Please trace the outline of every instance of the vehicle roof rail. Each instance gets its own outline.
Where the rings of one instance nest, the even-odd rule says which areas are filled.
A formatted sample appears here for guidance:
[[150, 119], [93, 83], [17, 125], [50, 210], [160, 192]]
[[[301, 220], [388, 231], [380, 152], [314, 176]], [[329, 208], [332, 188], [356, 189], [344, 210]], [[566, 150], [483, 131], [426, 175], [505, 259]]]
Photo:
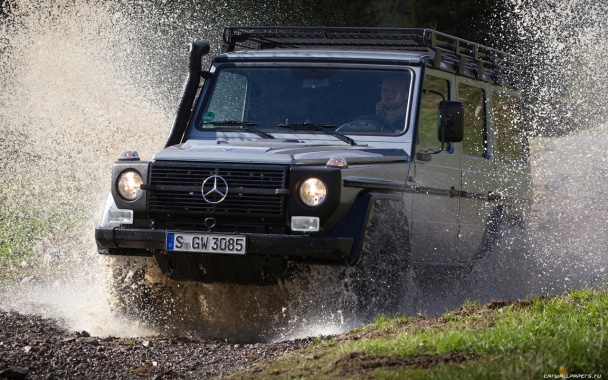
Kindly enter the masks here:
[[430, 29], [414, 28], [373, 28], [341, 27], [286, 27], [264, 26], [226, 26], [223, 31], [223, 41], [222, 52], [241, 50], [293, 49], [308, 48], [325, 49], [339, 47], [349, 49], [414, 51], [430, 53], [427, 64], [435, 68], [486, 81], [518, 87], [521, 70], [521, 57]]
[[299, 48], [308, 47], [323, 48], [338, 47], [396, 49], [408, 48], [413, 49], [418, 48], [422, 50], [427, 48], [422, 40], [424, 29], [380, 28], [332, 27], [237, 27], [228, 26], [224, 28], [223, 39], [225, 51], [242, 50], [259, 50], [281, 48]]

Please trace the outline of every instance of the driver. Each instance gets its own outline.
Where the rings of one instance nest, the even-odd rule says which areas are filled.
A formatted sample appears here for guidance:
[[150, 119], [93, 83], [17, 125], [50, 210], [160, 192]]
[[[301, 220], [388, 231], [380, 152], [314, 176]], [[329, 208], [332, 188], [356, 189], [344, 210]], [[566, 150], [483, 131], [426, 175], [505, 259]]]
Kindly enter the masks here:
[[388, 134], [400, 134], [403, 130], [405, 125], [409, 80], [404, 76], [395, 74], [384, 77], [380, 87], [380, 100], [376, 105], [376, 111], [374, 115], [362, 116], [339, 127], [336, 131], [345, 132], [379, 133]]
[[389, 76], [383, 79], [381, 87], [381, 98], [378, 107], [378, 114], [384, 121], [382, 129], [387, 132], [400, 132], [404, 127], [406, 114], [407, 94], [406, 88], [407, 84], [405, 78], [400, 76]]

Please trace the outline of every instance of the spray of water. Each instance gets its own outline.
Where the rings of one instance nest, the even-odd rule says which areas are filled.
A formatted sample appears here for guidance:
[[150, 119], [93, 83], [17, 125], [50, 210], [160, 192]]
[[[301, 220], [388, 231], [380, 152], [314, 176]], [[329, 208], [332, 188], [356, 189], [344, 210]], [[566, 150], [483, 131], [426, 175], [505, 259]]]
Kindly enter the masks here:
[[497, 35], [510, 50], [523, 58], [524, 85], [523, 90], [528, 118], [534, 191], [534, 200], [528, 233], [527, 247], [523, 248], [513, 240], [503, 248], [503, 262], [487, 266], [474, 282], [477, 286], [464, 296], [483, 301], [501, 297], [522, 298], [529, 294], [556, 294], [568, 289], [587, 286], [604, 286], [606, 279], [605, 271], [608, 266], [606, 227], [608, 218], [601, 185], [606, 179], [605, 158], [603, 152], [608, 146], [607, 110], [603, 103], [608, 91], [605, 85], [608, 75], [608, 23], [605, 16], [608, 11], [608, 3], [583, 0], [562, 1], [554, 0], [509, 0], [510, 17], [500, 19], [506, 35]]
[[[34, 236], [37, 231], [22, 229], [21, 233], [39, 241], [34, 245], [35, 255], [25, 254], [22, 266], [43, 265], [52, 279], [39, 282], [42, 275], [38, 273], [7, 292], [23, 302], [26, 311], [48, 314], [64, 318], [74, 327], [84, 328], [90, 317], [99, 317], [102, 323], [112, 319], [105, 304], [104, 290], [100, 285], [100, 273], [104, 269], [96, 260], [91, 232], [94, 224], [93, 215], [101, 209], [109, 166], [119, 152], [135, 145], [146, 154], [152, 154], [148, 149], [163, 143], [163, 125], [170, 125], [170, 118], [158, 103], [153, 93], [140, 90], [129, 74], [129, 67], [122, 64], [119, 47], [138, 48], [129, 42], [131, 24], [127, 14], [117, 12], [111, 3], [63, 3], [11, 2], [10, 12], [1, 32], [5, 43], [2, 59], [7, 70], [3, 72], [0, 119], [2, 134], [9, 149], [3, 149], [1, 172], [3, 206], [12, 219], [28, 219], [27, 223], [49, 225], [42, 228], [46, 235]], [[13, 307], [15, 300], [6, 300], [4, 306]], [[108, 331], [118, 335], [119, 326]]]
[[[272, 1], [245, 14], [239, 5], [209, 5], [205, 10], [188, 1], [176, 3], [90, 0], [86, 1], [3, 1], [0, 31], [0, 216], [5, 220], [48, 221], [45, 229], [26, 232], [32, 240], [33, 252], [12, 252], [13, 257], [22, 254], [25, 262], [17, 265], [38, 267], [35, 272], [17, 272], [17, 282], [2, 283], [1, 307], [53, 316], [64, 321], [69, 329], [83, 329], [99, 335], [139, 335], [151, 332], [136, 323], [115, 319], [108, 304], [106, 260], [96, 254], [92, 232], [107, 193], [110, 164], [122, 150], [138, 149], [143, 157], [150, 157], [164, 142], [173, 116], [185, 70], [185, 43], [198, 39], [210, 40], [216, 49], [221, 24], [274, 24], [307, 23], [296, 18], [297, 13], [277, 3], [278, 12], [266, 12]], [[505, 272], [522, 273], [506, 263], [489, 277], [480, 299], [501, 296], [520, 297], [532, 292], [557, 292], [570, 287], [601, 284], [606, 264], [606, 202], [602, 201], [601, 183], [606, 176], [604, 152], [608, 137], [606, 128], [597, 126], [605, 121], [606, 112], [603, 103], [607, 71], [607, 4], [586, 0], [563, 2], [555, 0], [509, 1], [513, 13], [502, 16], [505, 29], [516, 30], [521, 49], [512, 48], [525, 58], [530, 70], [526, 92], [532, 117], [535, 202], [530, 231], [530, 249], [523, 255], [532, 268], [516, 290], [503, 281], [497, 288], [495, 277], [505, 278]], [[269, 333], [260, 322], [256, 325], [263, 334], [280, 338], [338, 332], [352, 326], [344, 322], [344, 311], [334, 304], [316, 302], [320, 298], [341, 300], [351, 296], [341, 288], [340, 273], [320, 270], [297, 281], [261, 288], [196, 284], [186, 287], [174, 284], [176, 292], [198, 301], [205, 326], [212, 336], [248, 340], [263, 338], [240, 335], [246, 314], [264, 314], [281, 327]], [[575, 134], [559, 137], [541, 137], [576, 130]], [[449, 305], [448, 299], [434, 300], [437, 305]], [[14, 228], [5, 221], [1, 228]]]
[[[210, 40], [217, 50], [222, 24], [275, 24], [275, 20], [265, 20], [261, 15], [285, 19], [286, 23], [299, 21], [277, 7], [275, 12], [266, 12], [272, 1], [243, 14], [243, 7], [236, 4], [211, 5], [203, 9], [194, 2], [183, 1], [178, 3], [116, 1], [47, 1], [4, 1], [0, 37], [1, 64], [0, 80], [3, 90], [0, 94], [0, 133], [3, 148], [0, 152], [0, 214], [7, 217], [3, 228], [20, 230], [24, 248], [9, 252], [9, 256], [23, 258], [3, 265], [2, 270], [14, 269], [11, 282], [3, 283], [0, 297], [2, 308], [46, 315], [65, 321], [67, 327], [76, 330], [85, 329], [93, 334], [127, 336], [151, 333], [144, 325], [116, 318], [110, 311], [108, 273], [115, 260], [101, 257], [96, 253], [92, 232], [107, 195], [111, 164], [122, 150], [136, 149], [147, 159], [164, 143], [174, 114], [186, 68], [186, 44], [193, 40]], [[290, 284], [272, 287], [249, 287], [171, 283], [173, 293], [186, 302], [192, 302], [198, 310], [207, 336], [243, 340], [258, 340], [287, 335], [285, 328], [314, 324], [315, 313], [303, 313], [293, 318], [282, 302], [287, 292], [301, 292]], [[14, 225], [13, 220], [39, 222], [45, 225], [38, 230], [31, 230]], [[317, 316], [324, 321], [325, 333], [346, 329], [339, 322], [328, 328], [327, 319]], [[266, 318], [285, 329], [272, 332], [262, 325]]]
[[[545, 37], [545, 48], [548, 65], [556, 63], [556, 69], [550, 70], [551, 85], [540, 86], [542, 111], [537, 117], [537, 124], [543, 123], [543, 128], [537, 127], [539, 131], [550, 131], [575, 130], [579, 132], [559, 138], [536, 138], [535, 161], [535, 182], [540, 197], [534, 208], [533, 229], [535, 239], [532, 249], [537, 253], [548, 291], [556, 292], [575, 287], [605, 285], [608, 265], [606, 229], [608, 220], [607, 207], [602, 188], [607, 175], [605, 150], [608, 146], [608, 111], [604, 104], [608, 91], [605, 84], [608, 79], [608, 23], [605, 16], [608, 11], [608, 4], [604, 2], [579, 1], [561, 2], [550, 2], [546, 9], [552, 10], [535, 17], [522, 17], [519, 22], [524, 25], [534, 25], [533, 30]], [[556, 103], [563, 108], [550, 110], [548, 105], [555, 96], [561, 97], [562, 102]], [[558, 15], [557, 20], [551, 20], [550, 14]]]

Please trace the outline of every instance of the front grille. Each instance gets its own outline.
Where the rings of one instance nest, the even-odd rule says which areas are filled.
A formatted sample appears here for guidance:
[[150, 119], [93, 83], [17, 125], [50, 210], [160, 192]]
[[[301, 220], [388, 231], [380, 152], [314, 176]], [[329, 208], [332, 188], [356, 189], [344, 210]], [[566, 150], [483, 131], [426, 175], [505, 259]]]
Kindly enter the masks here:
[[[287, 167], [283, 166], [259, 165], [254, 166], [240, 165], [220, 165], [188, 163], [164, 162], [158, 161], [151, 164], [148, 188], [148, 209], [150, 214], [160, 214], [167, 218], [177, 215], [195, 215], [258, 218], [278, 218], [283, 216], [285, 208], [285, 203]], [[218, 203], [209, 203], [202, 197], [202, 185], [205, 180], [213, 175], [221, 176], [228, 185], [228, 192], [226, 198]], [[217, 198], [207, 197], [214, 202]]]

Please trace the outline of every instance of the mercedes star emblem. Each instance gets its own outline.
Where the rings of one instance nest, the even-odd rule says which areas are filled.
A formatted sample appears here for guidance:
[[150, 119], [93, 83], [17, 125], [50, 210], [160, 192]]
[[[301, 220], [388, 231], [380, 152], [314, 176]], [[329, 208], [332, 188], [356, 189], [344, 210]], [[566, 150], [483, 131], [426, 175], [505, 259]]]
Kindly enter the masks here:
[[207, 203], [216, 204], [222, 202], [226, 197], [228, 193], [228, 185], [225, 179], [218, 175], [213, 175], [204, 180], [202, 187], [202, 194], [203, 198]]

